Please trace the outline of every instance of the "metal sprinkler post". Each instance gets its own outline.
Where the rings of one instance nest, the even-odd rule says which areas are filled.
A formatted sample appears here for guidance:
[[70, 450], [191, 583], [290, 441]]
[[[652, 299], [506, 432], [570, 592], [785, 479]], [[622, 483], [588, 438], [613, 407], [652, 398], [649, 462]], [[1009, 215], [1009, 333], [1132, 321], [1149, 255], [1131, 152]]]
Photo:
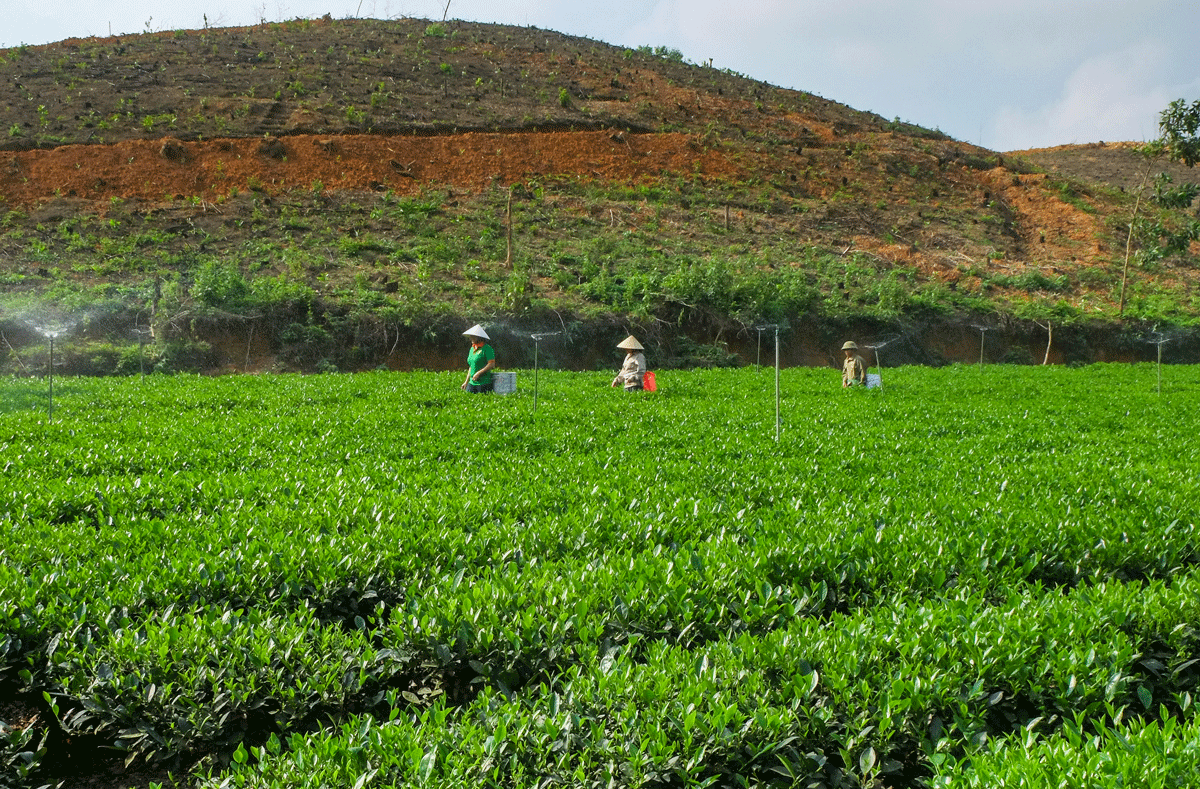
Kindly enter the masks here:
[[880, 392], [883, 390], [882, 381], [882, 367], [880, 351], [883, 345], [866, 345], [865, 347], [873, 351], [875, 356], [877, 371], [878, 369], [879, 385]]
[[982, 372], [983, 368], [985, 340], [985, 334], [991, 327], [976, 325], [973, 327], [980, 331], [981, 339], [980, 349], [979, 366], [980, 371]]
[[560, 335], [563, 332], [548, 332], [546, 333], [537, 333], [531, 334], [531, 338], [535, 341], [535, 356], [534, 379], [534, 411], [538, 406], [538, 371], [539, 345], [541, 340], [547, 337]]
[[768, 324], [754, 327], [759, 334], [759, 341], [761, 345], [761, 332], [766, 329], [774, 329], [775, 354], [775, 439], [778, 443], [780, 436], [781, 421], [780, 404], [780, 375], [779, 336], [780, 324]]
[[879, 380], [879, 388], [882, 392], [882, 374], [881, 349], [894, 342], [901, 337], [898, 335], [893, 335], [872, 344], [864, 344], [864, 347], [874, 351]]
[[1157, 385], [1156, 390], [1158, 395], [1161, 395], [1161, 369], [1162, 347], [1171, 341], [1171, 338], [1160, 332], [1156, 328], [1150, 332], [1145, 341], [1157, 346], [1157, 363], [1156, 367], [1157, 379]]
[[48, 380], [49, 384], [48, 407], [48, 421], [52, 421], [54, 406], [53, 400], [54, 378], [53, 374], [54, 364], [54, 340], [68, 329], [57, 328], [55, 329], [40, 329], [41, 333], [47, 338], [49, 344], [48, 363]]
[[29, 323], [37, 332], [47, 339], [49, 344], [48, 363], [49, 398], [48, 413], [48, 419], [53, 420], [53, 378], [54, 356], [54, 340], [60, 336], [72, 330], [77, 321], [59, 321], [55, 320], [35, 323]]
[[1157, 371], [1157, 394], [1161, 396], [1161, 367], [1162, 347], [1163, 343], [1156, 343], [1157, 347], [1157, 363], [1156, 367]]
[[53, 354], [55, 333], [48, 333], [49, 345], [48, 371], [49, 389], [49, 398], [48, 421], [53, 421]]
[[135, 326], [133, 330], [139, 341], [139, 360], [140, 376], [143, 380], [145, 376], [145, 349], [147, 337], [150, 335], [150, 327]]
[[777, 444], [780, 438], [781, 421], [780, 404], [780, 373], [779, 350], [779, 328], [777, 324], [774, 328], [775, 348], [775, 438]]

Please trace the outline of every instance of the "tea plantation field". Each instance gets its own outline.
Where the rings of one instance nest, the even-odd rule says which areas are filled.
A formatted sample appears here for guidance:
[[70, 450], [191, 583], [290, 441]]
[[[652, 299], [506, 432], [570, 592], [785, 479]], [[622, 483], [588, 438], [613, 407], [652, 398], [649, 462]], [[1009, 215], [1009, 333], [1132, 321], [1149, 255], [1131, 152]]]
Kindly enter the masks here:
[[65, 748], [85, 743], [137, 765], [160, 763], [198, 787], [827, 787], [1184, 786], [1200, 773], [1200, 568], [1200, 373], [1189, 367], [1164, 367], [1160, 394], [1154, 366], [889, 368], [882, 391], [842, 391], [838, 370], [784, 369], [778, 442], [773, 370], [661, 371], [657, 394], [610, 390], [611, 373], [541, 372], [536, 410], [529, 371], [509, 397], [461, 394], [461, 373], [55, 380], [53, 420], [47, 418], [47, 381], [0, 380], [0, 696], [37, 700], [44, 712], [36, 725], [0, 727], [0, 785], [50, 785], [65, 779]]

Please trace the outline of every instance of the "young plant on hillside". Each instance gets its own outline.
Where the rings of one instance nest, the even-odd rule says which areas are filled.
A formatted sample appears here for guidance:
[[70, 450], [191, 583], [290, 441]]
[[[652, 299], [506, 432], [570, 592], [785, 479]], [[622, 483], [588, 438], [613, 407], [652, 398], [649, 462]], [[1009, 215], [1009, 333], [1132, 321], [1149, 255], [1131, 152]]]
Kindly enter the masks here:
[[[1187, 250], [1191, 242], [1200, 238], [1200, 222], [1193, 218], [1180, 229], [1171, 229], [1159, 218], [1139, 216], [1146, 186], [1149, 181], [1154, 162], [1164, 158], [1193, 167], [1200, 158], [1200, 100], [1189, 105], [1179, 98], [1161, 112], [1159, 124], [1160, 137], [1144, 146], [1140, 151], [1147, 157], [1148, 165], [1136, 198], [1129, 226], [1119, 301], [1118, 318], [1123, 318], [1129, 262], [1135, 245], [1139, 262], [1143, 266]], [[1180, 209], [1188, 207], [1200, 191], [1200, 187], [1190, 184], [1174, 188], [1169, 174], [1160, 173], [1155, 180], [1155, 189], [1151, 200], [1161, 209]]]
[[1149, 144], [1171, 159], [1180, 161], [1190, 167], [1194, 166], [1200, 159], [1200, 100], [1195, 101], [1189, 106], [1182, 98], [1172, 102], [1160, 115], [1160, 131], [1163, 136]]

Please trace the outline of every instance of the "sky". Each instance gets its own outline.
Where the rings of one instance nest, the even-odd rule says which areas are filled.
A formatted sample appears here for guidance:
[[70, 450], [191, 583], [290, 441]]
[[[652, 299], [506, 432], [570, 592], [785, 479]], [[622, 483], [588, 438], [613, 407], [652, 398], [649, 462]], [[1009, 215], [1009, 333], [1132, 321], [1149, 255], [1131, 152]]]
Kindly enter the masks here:
[[622, 46], [663, 46], [681, 51], [687, 60], [733, 71], [778, 86], [806, 91], [859, 109], [942, 131], [957, 139], [1001, 151], [1105, 141], [1145, 141], [1158, 136], [1158, 114], [1173, 99], [1200, 100], [1200, 3], [1177, 0], [702, 0], [296, 0], [115, 0], [87, 4], [76, 0], [4, 0], [0, 18], [0, 47], [49, 43], [68, 38], [251, 24], [321, 16], [450, 19], [533, 26]]

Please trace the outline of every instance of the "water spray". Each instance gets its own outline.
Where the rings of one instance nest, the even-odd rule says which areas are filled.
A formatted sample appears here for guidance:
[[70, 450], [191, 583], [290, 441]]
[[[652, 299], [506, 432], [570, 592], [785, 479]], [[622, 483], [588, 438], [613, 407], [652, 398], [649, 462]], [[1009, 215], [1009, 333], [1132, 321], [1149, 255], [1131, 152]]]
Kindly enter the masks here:
[[539, 356], [539, 344], [542, 339], [549, 337], [561, 335], [561, 331], [552, 332], [534, 333], [530, 335], [535, 343], [534, 390], [534, 411], [538, 406], [538, 372], [539, 366], [538, 362]]

